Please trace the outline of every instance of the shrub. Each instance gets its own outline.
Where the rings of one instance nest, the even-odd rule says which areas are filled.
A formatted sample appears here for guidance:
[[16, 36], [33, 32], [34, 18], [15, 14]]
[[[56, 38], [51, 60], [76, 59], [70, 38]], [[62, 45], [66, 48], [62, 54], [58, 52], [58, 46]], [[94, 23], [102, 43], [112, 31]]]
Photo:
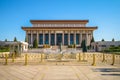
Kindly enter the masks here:
[[76, 48], [76, 44], [70, 44], [72, 45], [68, 45], [68, 48]]
[[35, 40], [33, 42], [33, 48], [38, 48], [38, 45], [36, 37]]
[[90, 46], [87, 46], [88, 51], [90, 48]]
[[82, 50], [83, 52], [87, 52], [86, 41], [84, 39], [81, 44]]
[[76, 44], [73, 44], [74, 47], [72, 48], [76, 48]]
[[43, 48], [50, 48], [50, 45], [46, 44], [45, 45], [44, 43]]
[[120, 47], [111, 47], [108, 49], [103, 51], [106, 52], [120, 52]]
[[0, 52], [9, 52], [10, 48], [9, 50], [9, 47], [5, 46], [1, 47], [3, 46], [0, 46]]

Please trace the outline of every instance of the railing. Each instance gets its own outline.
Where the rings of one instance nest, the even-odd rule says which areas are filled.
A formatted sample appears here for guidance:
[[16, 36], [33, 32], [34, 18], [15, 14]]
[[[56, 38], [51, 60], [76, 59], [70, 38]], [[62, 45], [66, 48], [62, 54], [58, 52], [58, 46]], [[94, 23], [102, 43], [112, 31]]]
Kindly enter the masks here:
[[89, 63], [91, 63], [96, 62], [94, 63], [99, 64], [104, 63], [113, 65], [116, 64], [120, 64], [120, 55], [111, 54], [103, 53], [80, 53], [76, 55], [76, 59], [79, 61], [85, 60]]
[[[95, 65], [108, 64], [114, 65], [116, 64], [120, 65], [120, 55], [111, 54], [103, 53], [80, 53], [72, 54], [68, 53], [60, 54], [52, 54], [36, 53], [23, 53], [18, 57], [17, 58], [13, 52], [13, 54], [5, 53], [0, 53], [0, 64], [6, 64], [4, 65], [13, 64], [22, 64], [26, 65], [31, 64], [39, 64], [43, 63], [47, 64], [49, 61], [53, 61], [57, 62], [57, 61], [61, 62], [68, 61], [71, 63], [79, 64], [83, 63], [95, 66]], [[79, 63], [80, 61], [81, 63]]]

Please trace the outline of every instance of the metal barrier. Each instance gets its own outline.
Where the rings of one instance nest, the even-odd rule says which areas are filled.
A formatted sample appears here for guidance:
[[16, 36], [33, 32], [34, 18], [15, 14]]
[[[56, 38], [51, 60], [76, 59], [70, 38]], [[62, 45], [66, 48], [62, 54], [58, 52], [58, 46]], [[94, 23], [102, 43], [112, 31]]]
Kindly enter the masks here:
[[[87, 61], [83, 63], [93, 64], [91, 65], [93, 66], [98, 65], [102, 63], [103, 64], [109, 64], [113, 65], [118, 64], [120, 65], [120, 55], [111, 54], [103, 53], [81, 53], [71, 54], [67, 53], [63, 54], [52, 54], [36, 53], [22, 53], [21, 56], [17, 57], [16, 58], [14, 52], [12, 55], [10, 54], [1, 53], [0, 56], [0, 65], [2, 62], [2, 64], [4, 63], [6, 65], [13, 63], [11, 64], [17, 64], [17, 63], [27, 65], [31, 63], [39, 63], [37, 64], [42, 63], [47, 63], [48, 61], [49, 60], [60, 61], [64, 60], [62, 61], [68, 60], [66, 61], [78, 62], [82, 62], [83, 60]], [[81, 63], [76, 63], [79, 64]]]

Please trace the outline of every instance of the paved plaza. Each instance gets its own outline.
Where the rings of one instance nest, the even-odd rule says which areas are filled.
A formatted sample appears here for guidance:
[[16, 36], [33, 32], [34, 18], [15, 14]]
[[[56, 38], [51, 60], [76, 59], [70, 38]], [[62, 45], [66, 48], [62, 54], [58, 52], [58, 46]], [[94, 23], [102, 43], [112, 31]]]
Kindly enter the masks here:
[[0, 80], [120, 80], [120, 66], [114, 66], [106, 64], [98, 65], [97, 66], [85, 65], [80, 63], [76, 63], [81, 65], [69, 65], [65, 64], [58, 62], [60, 63], [49, 65], [51, 64], [37, 64], [31, 65], [33, 64], [29, 65], [25, 66], [26, 65], [16, 65], [18, 64], [12, 65], [0, 65]]

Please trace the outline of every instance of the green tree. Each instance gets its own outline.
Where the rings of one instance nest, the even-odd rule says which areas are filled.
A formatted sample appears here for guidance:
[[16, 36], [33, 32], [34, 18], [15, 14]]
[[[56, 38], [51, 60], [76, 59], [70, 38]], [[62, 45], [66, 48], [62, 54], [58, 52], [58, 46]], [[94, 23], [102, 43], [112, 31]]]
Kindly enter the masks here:
[[91, 43], [94, 42], [95, 42], [94, 37], [92, 35]]
[[33, 48], [38, 48], [38, 45], [36, 37], [35, 40], [33, 42]]
[[7, 42], [7, 39], [5, 39], [5, 42]]
[[17, 38], [15, 36], [14, 38], [14, 42], [17, 42]]
[[25, 37], [25, 42], [28, 42], [27, 37]]
[[102, 39], [101, 42], [102, 40], [102, 42], [106, 40]]
[[84, 39], [81, 44], [82, 50], [83, 52], [87, 52], [86, 41]]
[[112, 41], [114, 42], [115, 41], [113, 37]]
[[90, 46], [88, 46], [89, 50], [91, 47], [91, 43], [95, 42], [93, 35], [92, 38], [90, 42]]

